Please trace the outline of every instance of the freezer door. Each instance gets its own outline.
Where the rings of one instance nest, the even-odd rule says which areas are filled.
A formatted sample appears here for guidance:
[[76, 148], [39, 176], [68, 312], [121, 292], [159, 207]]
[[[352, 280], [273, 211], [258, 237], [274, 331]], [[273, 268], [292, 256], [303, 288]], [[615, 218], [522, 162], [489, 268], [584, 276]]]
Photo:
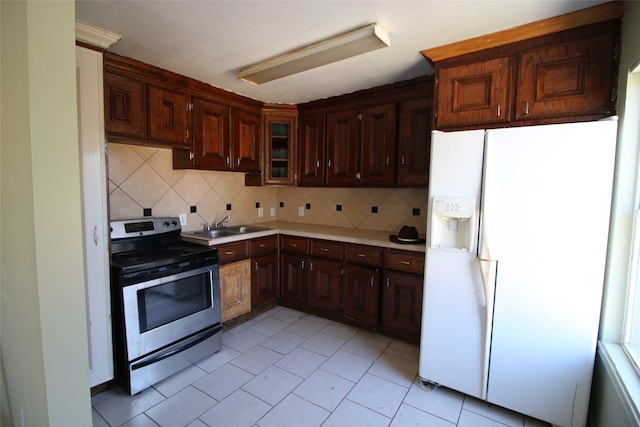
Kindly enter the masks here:
[[[425, 271], [419, 376], [424, 380], [436, 383], [484, 399], [483, 378], [487, 372], [484, 366], [484, 340], [487, 328], [485, 299], [476, 258], [478, 224], [474, 225], [476, 235], [471, 248], [465, 249], [440, 248], [427, 246]], [[427, 218], [432, 219], [433, 199], [454, 198], [475, 200], [473, 218], [478, 222], [483, 156], [484, 130], [446, 133], [438, 132], [432, 133], [429, 198]], [[432, 223], [427, 223], [427, 242], [431, 242]]]
[[491, 220], [491, 253], [497, 260], [497, 278], [487, 401], [562, 426], [585, 426], [596, 344], [606, 255], [617, 124], [614, 120], [597, 122], [488, 130], [485, 150], [486, 164], [484, 188], [489, 195], [484, 201], [483, 211]]

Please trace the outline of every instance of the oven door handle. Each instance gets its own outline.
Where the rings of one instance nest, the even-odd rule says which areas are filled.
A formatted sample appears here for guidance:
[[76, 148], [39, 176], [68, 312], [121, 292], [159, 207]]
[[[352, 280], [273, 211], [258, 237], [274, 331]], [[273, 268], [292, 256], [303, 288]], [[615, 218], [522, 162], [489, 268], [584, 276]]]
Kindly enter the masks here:
[[222, 324], [218, 324], [211, 329], [203, 333], [195, 335], [189, 338], [187, 342], [177, 347], [170, 347], [159, 353], [150, 355], [131, 364], [131, 370], [136, 370], [160, 361], [186, 350], [204, 341], [222, 330]]

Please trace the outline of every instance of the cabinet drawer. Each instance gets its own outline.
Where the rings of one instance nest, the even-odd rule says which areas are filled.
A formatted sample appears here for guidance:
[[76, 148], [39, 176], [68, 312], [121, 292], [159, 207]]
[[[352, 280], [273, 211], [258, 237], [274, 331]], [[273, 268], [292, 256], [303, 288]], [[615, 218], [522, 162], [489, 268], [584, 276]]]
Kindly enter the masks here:
[[307, 253], [307, 238], [288, 236], [281, 236], [281, 250], [286, 251], [294, 252]]
[[338, 260], [342, 260], [342, 243], [338, 242], [322, 240], [310, 240], [310, 254], [312, 255], [334, 259]]
[[378, 266], [382, 265], [382, 256], [383, 248], [359, 245], [346, 245], [345, 256], [346, 261]]
[[218, 246], [219, 258], [220, 264], [223, 264], [247, 258], [249, 257], [248, 246], [248, 242], [245, 240], [237, 242], [229, 243]]
[[277, 251], [277, 236], [270, 236], [266, 237], [249, 240], [250, 252], [252, 257], [256, 257]]
[[384, 268], [419, 274], [424, 274], [425, 253], [395, 250], [386, 250], [384, 258]]

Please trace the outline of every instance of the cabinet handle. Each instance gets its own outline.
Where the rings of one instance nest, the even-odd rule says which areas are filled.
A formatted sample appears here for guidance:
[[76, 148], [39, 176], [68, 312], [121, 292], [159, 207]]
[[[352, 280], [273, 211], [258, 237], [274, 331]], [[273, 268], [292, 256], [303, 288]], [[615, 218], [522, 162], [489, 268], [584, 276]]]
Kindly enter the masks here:
[[328, 248], [323, 248], [325, 247], [321, 248], [320, 247], [320, 251], [324, 252], [328, 252]]
[[319, 168], [320, 166], [320, 162], [318, 159], [316, 163], [316, 168]]
[[305, 262], [303, 259], [301, 262], [301, 268], [304, 269], [305, 267]]
[[235, 251], [227, 251], [226, 250], [225, 255], [231, 255], [235, 254]]
[[240, 166], [240, 158], [238, 158], [237, 161], [237, 165]]
[[185, 130], [185, 139], [188, 139], [189, 137], [189, 130], [187, 130], [189, 129]]
[[529, 102], [527, 101], [525, 101], [525, 115], [529, 115]]
[[386, 166], [389, 166], [390, 162], [390, 159], [388, 155], [386, 158]]
[[390, 280], [388, 276], [386, 279], [386, 286], [387, 288], [390, 287]]
[[401, 262], [401, 264], [407, 265], [411, 265], [411, 263], [412, 262], [403, 260], [399, 262]]
[[313, 262], [310, 262], [309, 266], [309, 270], [312, 271], [313, 271]]
[[366, 258], [366, 254], [360, 253], [358, 253], [357, 256], [362, 258]]
[[501, 117], [501, 106], [499, 103], [497, 106], [497, 117]]
[[403, 153], [401, 160], [401, 164], [404, 165], [405, 165], [405, 156]]
[[230, 158], [228, 155], [226, 158], [226, 164], [229, 165], [230, 163]]
[[289, 246], [294, 248], [297, 247], [297, 244], [293, 243], [290, 243]]
[[328, 167], [330, 168], [332, 163], [330, 158], [328, 161]]
[[261, 247], [261, 248], [266, 246], [266, 244], [262, 243], [264, 244], [260, 244], [259, 247]]
[[357, 180], [361, 180], [361, 173], [359, 172], [356, 173], [356, 178]]
[[372, 276], [371, 279], [370, 286], [373, 287], [374, 285], [374, 276]]
[[258, 267], [258, 263], [256, 260], [255, 265], [255, 270], [258, 271], [259, 265]]

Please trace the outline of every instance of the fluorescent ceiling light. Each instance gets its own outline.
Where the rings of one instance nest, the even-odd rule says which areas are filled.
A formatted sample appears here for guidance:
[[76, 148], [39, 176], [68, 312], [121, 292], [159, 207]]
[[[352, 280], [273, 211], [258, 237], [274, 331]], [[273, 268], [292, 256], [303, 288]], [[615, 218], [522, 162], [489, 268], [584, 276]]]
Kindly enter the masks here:
[[241, 69], [236, 76], [240, 79], [257, 85], [277, 79], [358, 55], [391, 45], [387, 32], [378, 24], [374, 23], [366, 26], [276, 57], [269, 59]]

